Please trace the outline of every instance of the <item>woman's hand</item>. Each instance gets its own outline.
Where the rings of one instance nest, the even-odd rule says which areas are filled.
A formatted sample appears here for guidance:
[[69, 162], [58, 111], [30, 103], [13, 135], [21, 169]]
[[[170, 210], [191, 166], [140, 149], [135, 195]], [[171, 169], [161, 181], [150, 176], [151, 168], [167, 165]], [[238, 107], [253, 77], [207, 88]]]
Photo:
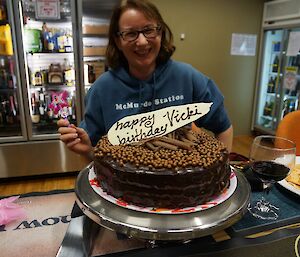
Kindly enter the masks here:
[[59, 127], [58, 131], [60, 134], [60, 140], [65, 143], [65, 144], [68, 148], [74, 152], [85, 156], [89, 158], [91, 158], [93, 149], [90, 139], [87, 133], [84, 129], [77, 127], [73, 124], [70, 124], [68, 120], [62, 119], [60, 119], [57, 123], [58, 127]]

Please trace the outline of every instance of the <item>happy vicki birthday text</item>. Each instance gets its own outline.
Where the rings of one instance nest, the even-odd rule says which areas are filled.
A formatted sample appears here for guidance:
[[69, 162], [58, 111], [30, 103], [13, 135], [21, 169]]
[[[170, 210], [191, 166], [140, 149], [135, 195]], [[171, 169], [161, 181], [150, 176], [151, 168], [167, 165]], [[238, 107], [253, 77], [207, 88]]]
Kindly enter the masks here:
[[[191, 106], [187, 106], [179, 110], [177, 109], [168, 110], [162, 115], [158, 115], [154, 112], [146, 113], [138, 118], [134, 118], [125, 122], [121, 120], [115, 123], [115, 133], [117, 133], [117, 138], [120, 144], [127, 144], [137, 142], [148, 138], [161, 136], [169, 132], [173, 131], [172, 128], [176, 129], [178, 124], [182, 123], [185, 125], [190, 119], [190, 122], [194, 121], [193, 117], [197, 115], [201, 116], [202, 112], [198, 109], [196, 104], [193, 109]], [[117, 132], [122, 132], [122, 130], [128, 131], [124, 134]]]

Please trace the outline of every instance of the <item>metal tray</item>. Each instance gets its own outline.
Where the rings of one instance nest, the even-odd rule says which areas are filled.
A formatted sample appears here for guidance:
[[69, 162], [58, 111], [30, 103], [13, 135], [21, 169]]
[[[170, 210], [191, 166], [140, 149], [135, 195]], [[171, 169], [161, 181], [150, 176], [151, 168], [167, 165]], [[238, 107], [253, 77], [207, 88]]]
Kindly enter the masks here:
[[88, 175], [91, 167], [93, 167], [93, 162], [79, 173], [76, 183], [75, 192], [77, 197], [76, 202], [85, 214], [95, 222], [107, 228], [127, 235], [127, 236], [149, 240], [187, 240], [212, 234], [220, 230], [227, 228], [239, 220], [245, 214], [250, 198], [250, 187], [248, 182], [244, 176], [239, 171], [235, 171], [238, 182], [236, 190], [231, 197], [221, 204], [211, 208], [192, 213], [182, 214], [166, 214], [146, 213], [128, 209], [116, 205], [104, 199], [95, 192], [90, 185], [88, 179]]

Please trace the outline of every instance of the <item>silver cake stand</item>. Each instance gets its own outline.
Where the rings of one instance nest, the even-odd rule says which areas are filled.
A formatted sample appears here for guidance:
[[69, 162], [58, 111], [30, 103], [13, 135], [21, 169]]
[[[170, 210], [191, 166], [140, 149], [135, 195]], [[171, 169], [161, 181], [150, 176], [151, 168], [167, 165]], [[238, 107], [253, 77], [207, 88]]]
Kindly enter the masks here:
[[250, 198], [250, 186], [246, 179], [240, 172], [236, 171], [237, 179], [237, 187], [231, 197], [221, 204], [208, 209], [192, 213], [182, 214], [167, 214], [147, 213], [128, 209], [119, 206], [106, 200], [96, 193], [89, 184], [88, 175], [90, 170], [93, 166], [93, 162], [79, 173], [76, 184], [75, 191], [77, 197], [76, 202], [82, 210], [84, 214], [97, 223], [104, 227], [126, 235], [132, 237], [149, 240], [161, 240], [165, 241], [174, 240], [188, 240], [212, 234], [218, 231], [226, 228], [232, 225], [240, 219], [246, 211]]

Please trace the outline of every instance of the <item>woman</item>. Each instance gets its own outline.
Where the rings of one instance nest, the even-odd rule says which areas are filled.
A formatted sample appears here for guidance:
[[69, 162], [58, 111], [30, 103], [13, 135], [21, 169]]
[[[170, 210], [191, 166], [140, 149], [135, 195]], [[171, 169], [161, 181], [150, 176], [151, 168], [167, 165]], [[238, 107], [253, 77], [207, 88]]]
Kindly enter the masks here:
[[219, 140], [223, 141], [230, 152], [231, 149], [233, 130], [223, 104], [223, 97], [214, 82], [189, 65], [171, 60], [170, 58], [175, 50], [172, 33], [155, 6], [151, 2], [140, 0], [126, 0], [114, 10], [111, 20], [109, 32], [109, 41], [106, 55], [110, 70], [99, 77], [89, 91], [86, 98], [86, 110], [84, 118], [79, 127], [75, 127], [66, 120], [58, 120], [60, 138], [70, 150], [84, 155], [90, 158], [93, 149], [100, 137], [104, 135], [115, 122], [126, 116], [163, 108], [169, 106], [186, 104], [196, 102], [213, 102], [211, 110], [207, 115], [194, 122], [197, 126], [206, 128], [214, 133]]

